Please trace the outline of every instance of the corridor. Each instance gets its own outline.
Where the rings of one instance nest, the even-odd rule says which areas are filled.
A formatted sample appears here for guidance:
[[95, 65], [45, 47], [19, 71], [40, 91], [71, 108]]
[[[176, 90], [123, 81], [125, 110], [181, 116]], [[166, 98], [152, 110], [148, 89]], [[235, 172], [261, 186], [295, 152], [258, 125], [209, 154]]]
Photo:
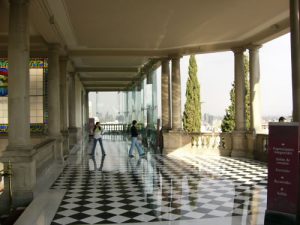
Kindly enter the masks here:
[[146, 149], [147, 159], [139, 159], [137, 152], [135, 150], [135, 158], [130, 159], [127, 155], [130, 142], [121, 136], [105, 136], [103, 142], [106, 152], [106, 156], [102, 158], [99, 144], [97, 144], [95, 160], [89, 154], [93, 143], [86, 148], [79, 148], [70, 154], [67, 164], [63, 171], [51, 186], [51, 191], [65, 191], [50, 225], [81, 224], [115, 224], [119, 223], [130, 224], [135, 223], [140, 224], [154, 222], [150, 224], [202, 224], [207, 225], [212, 224], [233, 225], [244, 224], [259, 225], [263, 224], [263, 219], [266, 203], [267, 168], [264, 164], [246, 159], [241, 159], [218, 157], [203, 157], [190, 155], [166, 157], [154, 154]]

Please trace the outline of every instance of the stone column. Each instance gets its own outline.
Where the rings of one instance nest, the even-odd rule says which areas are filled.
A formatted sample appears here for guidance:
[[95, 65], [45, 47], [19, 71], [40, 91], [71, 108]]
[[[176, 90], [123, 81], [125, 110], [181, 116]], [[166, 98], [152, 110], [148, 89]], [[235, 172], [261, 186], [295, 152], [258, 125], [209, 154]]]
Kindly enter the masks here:
[[129, 94], [127, 90], [125, 93], [125, 110], [124, 115], [125, 119], [124, 117], [125, 122], [124, 123], [128, 124], [130, 122], [129, 119], [129, 115], [128, 117], [129, 113], [129, 106], [128, 108]]
[[169, 118], [169, 122], [171, 119], [171, 123], [172, 125], [171, 130], [167, 131], [168, 132], [163, 132], [163, 136], [162, 138], [163, 142], [162, 146], [163, 146], [162, 154], [167, 155], [172, 152], [180, 149], [184, 146], [188, 144], [185, 140], [187, 139], [183, 136], [185, 136], [182, 132], [181, 134], [182, 129], [181, 112], [181, 89], [180, 66], [180, 57], [178, 56], [172, 58], [172, 75], [171, 79], [172, 87], [172, 92], [171, 96], [169, 95], [171, 98], [171, 118]]
[[62, 138], [61, 133], [60, 104], [60, 73], [59, 54], [59, 50], [60, 46], [57, 44], [52, 44], [49, 46], [48, 69], [48, 91], [47, 89], [48, 95], [48, 135], [52, 138], [56, 138], [56, 145], [55, 156], [58, 161], [63, 162], [64, 156], [63, 158]]
[[259, 48], [262, 46], [252, 46], [249, 50], [249, 54], [250, 58], [249, 62], [250, 82], [250, 101], [251, 115], [250, 126], [250, 130], [255, 132], [256, 133], [261, 130], [261, 96], [260, 77], [260, 73], [259, 52]]
[[243, 157], [247, 155], [246, 146], [246, 127], [245, 104], [245, 79], [244, 62], [243, 58], [245, 49], [243, 48], [237, 48], [233, 49], [234, 53], [235, 65], [235, 71], [234, 69], [235, 75], [234, 77], [235, 81], [235, 129], [232, 133], [233, 137], [233, 147], [232, 151], [231, 156], [236, 157]]
[[299, 1], [297, 0], [290, 0], [290, 28], [291, 36], [290, 34], [291, 42], [291, 56], [292, 82], [292, 86], [293, 108], [293, 121], [296, 122], [300, 122], [300, 45], [299, 24], [300, 26], [299, 19]]
[[68, 94], [67, 75], [67, 68], [68, 58], [66, 57], [61, 57], [60, 60], [60, 107], [61, 111], [60, 116], [61, 114], [61, 131], [63, 142], [63, 152], [64, 156], [69, 154], [69, 137], [68, 125], [69, 127], [68, 118]]
[[74, 146], [77, 142], [77, 135], [78, 129], [76, 126], [76, 97], [75, 82], [76, 74], [75, 72], [71, 72], [70, 74], [69, 72], [69, 140], [70, 148]]
[[29, 91], [29, 52], [30, 48], [29, 43], [29, 0], [10, 0], [9, 18], [8, 59], [9, 78], [8, 93], [9, 91], [8, 100], [8, 113], [9, 115], [8, 120], [9, 124], [8, 141], [8, 150], [14, 150], [18, 148], [23, 149], [31, 149], [30, 132], [30, 114]]
[[151, 119], [152, 127], [154, 127], [157, 123], [158, 112], [157, 101], [157, 75], [156, 71], [152, 71], [151, 73], [152, 79], [152, 109], [151, 113], [152, 115]]
[[245, 131], [246, 126], [245, 107], [245, 78], [244, 63], [243, 59], [244, 55], [243, 55], [245, 49], [240, 48], [242, 49], [235, 49], [234, 51], [235, 63], [234, 73], [235, 87], [235, 130], [238, 131]]
[[48, 67], [48, 130], [49, 136], [54, 137], [60, 137], [60, 96], [60, 78], [59, 55], [59, 45], [55, 44], [51, 44], [49, 48]]
[[180, 67], [180, 58], [179, 56], [177, 57], [172, 58], [172, 130], [174, 131], [178, 131], [182, 129], [181, 114], [181, 86]]
[[141, 115], [141, 85], [140, 80], [137, 85], [136, 98], [136, 106], [137, 118], [136, 118], [139, 123], [140, 123], [142, 118]]
[[[9, 82], [8, 91], [8, 120], [9, 125], [8, 136], [8, 145], [5, 151], [0, 154], [0, 161], [5, 162], [11, 161], [12, 164], [13, 202], [14, 207], [28, 205], [33, 198], [33, 190], [36, 184], [36, 164], [33, 156], [35, 152], [32, 148], [30, 136], [30, 112], [29, 89], [29, 52], [30, 48], [29, 39], [29, 10], [30, 0], [9, 0], [9, 20], [8, 43]], [[9, 206], [8, 199], [9, 194], [8, 189], [8, 179], [4, 178], [4, 192], [0, 197], [0, 213]], [[4, 163], [6, 168], [8, 163]]]
[[170, 76], [169, 61], [168, 59], [164, 59], [162, 60], [161, 73], [161, 93], [162, 99], [161, 97], [162, 115], [162, 128], [163, 130], [167, 130], [170, 129], [170, 97], [169, 93], [170, 87]]
[[89, 129], [89, 91], [85, 91], [85, 110], [86, 126], [86, 130], [88, 133]]
[[252, 158], [254, 157], [254, 153], [256, 140], [256, 134], [260, 131], [262, 126], [261, 121], [261, 98], [260, 75], [259, 52], [260, 45], [255, 45], [257, 46], [251, 46], [249, 49], [249, 66], [250, 94], [250, 129], [248, 133], [247, 131], [247, 147], [248, 149], [247, 153], [247, 157]]

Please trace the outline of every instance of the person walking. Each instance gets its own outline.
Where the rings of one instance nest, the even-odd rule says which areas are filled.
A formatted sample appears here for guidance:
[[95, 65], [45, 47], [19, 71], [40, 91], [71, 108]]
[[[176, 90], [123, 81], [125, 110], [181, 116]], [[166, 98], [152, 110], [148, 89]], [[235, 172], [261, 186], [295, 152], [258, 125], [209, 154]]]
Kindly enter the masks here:
[[138, 121], [134, 120], [132, 122], [131, 130], [130, 128], [131, 132], [131, 146], [129, 152], [129, 157], [131, 158], [135, 157], [133, 155], [133, 150], [135, 146], [137, 147], [139, 154], [140, 157], [144, 157], [145, 155], [143, 149], [138, 141], [138, 131], [136, 127], [137, 122]]
[[94, 139], [92, 151], [92, 156], [95, 156], [95, 151], [97, 142], [99, 141], [99, 142], [101, 148], [102, 154], [104, 157], [106, 154], [104, 150], [103, 144], [102, 141], [102, 133], [103, 131], [101, 127], [99, 122], [96, 122], [96, 123], [93, 130], [93, 136], [94, 134], [93, 139]]

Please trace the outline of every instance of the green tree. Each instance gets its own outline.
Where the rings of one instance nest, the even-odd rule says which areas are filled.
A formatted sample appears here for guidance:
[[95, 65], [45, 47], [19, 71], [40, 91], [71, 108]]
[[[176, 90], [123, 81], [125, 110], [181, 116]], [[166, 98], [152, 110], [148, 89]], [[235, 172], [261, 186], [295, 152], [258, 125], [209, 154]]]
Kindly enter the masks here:
[[[226, 113], [222, 121], [221, 128], [222, 132], [230, 132], [234, 130], [235, 126], [235, 86], [233, 82], [232, 87], [230, 91], [230, 97], [231, 103], [227, 109], [226, 108]], [[249, 70], [249, 59], [247, 55], [244, 55], [244, 63], [245, 83], [245, 103], [246, 123], [246, 129], [248, 130], [250, 127], [250, 91]]]
[[250, 128], [250, 94], [250, 88], [249, 71], [249, 59], [248, 55], [244, 55], [244, 62], [245, 80], [245, 104], [246, 122], [246, 129], [249, 130]]
[[235, 119], [234, 121], [235, 115], [235, 87], [233, 82], [230, 92], [230, 99], [231, 103], [227, 109], [226, 108], [226, 113], [222, 121], [221, 128], [222, 132], [230, 132], [234, 130], [235, 124]]
[[200, 132], [201, 130], [201, 115], [200, 94], [200, 84], [198, 80], [197, 73], [197, 65], [196, 60], [194, 55], [191, 55], [189, 61], [189, 75], [187, 83], [186, 94], [186, 100], [185, 107], [183, 115], [183, 129], [188, 132]]

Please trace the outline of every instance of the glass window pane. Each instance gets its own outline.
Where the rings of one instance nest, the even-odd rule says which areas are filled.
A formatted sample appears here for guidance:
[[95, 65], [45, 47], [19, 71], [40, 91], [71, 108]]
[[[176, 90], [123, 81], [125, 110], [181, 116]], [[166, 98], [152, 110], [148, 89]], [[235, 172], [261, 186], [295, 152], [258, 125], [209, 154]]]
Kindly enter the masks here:
[[43, 103], [43, 96], [38, 96], [36, 97], [37, 101], [37, 102], [42, 103]]
[[38, 76], [42, 76], [43, 74], [43, 68], [34, 69], [36, 70], [36, 75]]
[[36, 95], [42, 95], [43, 93], [43, 89], [39, 88], [37, 89], [36, 90]]
[[36, 123], [43, 123], [43, 117], [36, 117]]
[[40, 82], [36, 82], [36, 87], [39, 88], [43, 88], [43, 83], [39, 81]]
[[30, 110], [30, 115], [31, 117], [36, 116], [36, 110]]
[[37, 110], [37, 116], [43, 116], [43, 110]]
[[41, 103], [37, 103], [36, 105], [36, 109], [42, 110], [43, 108], [43, 104]]

